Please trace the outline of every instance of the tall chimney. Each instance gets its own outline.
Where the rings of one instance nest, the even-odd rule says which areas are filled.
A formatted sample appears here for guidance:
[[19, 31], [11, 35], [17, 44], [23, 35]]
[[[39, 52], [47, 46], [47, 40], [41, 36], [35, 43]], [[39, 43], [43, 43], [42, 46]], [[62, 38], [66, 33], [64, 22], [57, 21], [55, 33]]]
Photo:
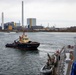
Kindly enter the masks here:
[[24, 2], [22, 0], [22, 25], [24, 28]]
[[2, 30], [4, 30], [4, 13], [2, 11]]

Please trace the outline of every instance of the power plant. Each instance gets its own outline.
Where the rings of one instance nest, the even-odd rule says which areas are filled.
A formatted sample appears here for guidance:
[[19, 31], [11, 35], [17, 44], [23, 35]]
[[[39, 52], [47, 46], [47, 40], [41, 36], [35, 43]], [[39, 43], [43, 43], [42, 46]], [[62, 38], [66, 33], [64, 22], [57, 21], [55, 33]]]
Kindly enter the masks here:
[[[28, 29], [28, 30], [34, 30], [34, 29], [43, 29], [43, 27], [42, 26], [38, 26], [36, 25], [36, 18], [27, 18], [27, 26], [26, 27], [24, 26], [24, 1], [23, 0], [21, 4], [22, 4], [22, 10], [21, 11], [22, 12], [21, 15], [22, 15], [21, 21], [22, 20], [22, 23], [20, 27], [20, 22], [19, 23], [16, 23], [17, 22], [11, 21], [11, 22], [6, 22], [6, 23], [4, 23], [4, 13], [2, 12], [2, 23], [1, 24], [0, 30], [5, 30], [5, 31], [8, 31], [9, 30], [9, 31], [12, 31], [12, 30], [18, 30], [18, 31], [27, 30]], [[29, 26], [27, 27], [27, 26]]]

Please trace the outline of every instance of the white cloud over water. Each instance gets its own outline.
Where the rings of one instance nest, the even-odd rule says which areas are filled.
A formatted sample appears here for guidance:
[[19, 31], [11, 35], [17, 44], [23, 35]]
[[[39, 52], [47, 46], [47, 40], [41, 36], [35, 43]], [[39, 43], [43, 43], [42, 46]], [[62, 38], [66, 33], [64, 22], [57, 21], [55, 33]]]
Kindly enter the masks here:
[[[50, 27], [51, 26], [56, 25], [56, 27], [66, 27], [73, 26], [75, 25], [76, 27], [76, 9], [75, 11], [76, 7], [76, 0], [24, 0], [24, 11], [25, 25], [27, 24], [26, 21], [26, 19], [30, 17], [37, 18], [37, 23], [38, 25], [41, 24], [44, 26], [47, 26], [49, 22]], [[0, 13], [4, 12], [4, 14], [5, 22], [12, 21], [19, 22], [19, 19], [21, 22], [21, 0], [12, 0], [14, 1], [8, 0], [0, 0]], [[0, 19], [0, 24], [1, 22], [1, 17]]]

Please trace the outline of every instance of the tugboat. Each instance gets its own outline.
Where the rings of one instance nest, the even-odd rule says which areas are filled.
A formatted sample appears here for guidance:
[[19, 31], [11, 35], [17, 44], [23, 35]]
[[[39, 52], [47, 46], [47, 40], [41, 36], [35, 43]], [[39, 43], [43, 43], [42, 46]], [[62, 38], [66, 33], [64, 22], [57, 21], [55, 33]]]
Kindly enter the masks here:
[[23, 35], [18, 37], [20, 38], [16, 40], [12, 43], [10, 44], [7, 43], [5, 46], [7, 47], [14, 48], [22, 49], [27, 50], [25, 49], [33, 50], [37, 50], [37, 49], [40, 44], [41, 43], [37, 42], [30, 41], [28, 37], [27, 38], [27, 34], [26, 36], [24, 32]]

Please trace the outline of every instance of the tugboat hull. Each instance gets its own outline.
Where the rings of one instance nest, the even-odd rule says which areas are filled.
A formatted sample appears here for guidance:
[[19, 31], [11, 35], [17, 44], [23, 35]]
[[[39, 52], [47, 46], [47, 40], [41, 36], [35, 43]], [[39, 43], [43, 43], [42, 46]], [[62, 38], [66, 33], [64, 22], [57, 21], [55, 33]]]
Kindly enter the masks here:
[[8, 47], [13, 48], [24, 49], [26, 50], [27, 49], [31, 50], [29, 49], [35, 49], [33, 50], [37, 49], [40, 44], [41, 43], [36, 42], [33, 42], [29, 43], [17, 43], [7, 44], [4, 46]]

